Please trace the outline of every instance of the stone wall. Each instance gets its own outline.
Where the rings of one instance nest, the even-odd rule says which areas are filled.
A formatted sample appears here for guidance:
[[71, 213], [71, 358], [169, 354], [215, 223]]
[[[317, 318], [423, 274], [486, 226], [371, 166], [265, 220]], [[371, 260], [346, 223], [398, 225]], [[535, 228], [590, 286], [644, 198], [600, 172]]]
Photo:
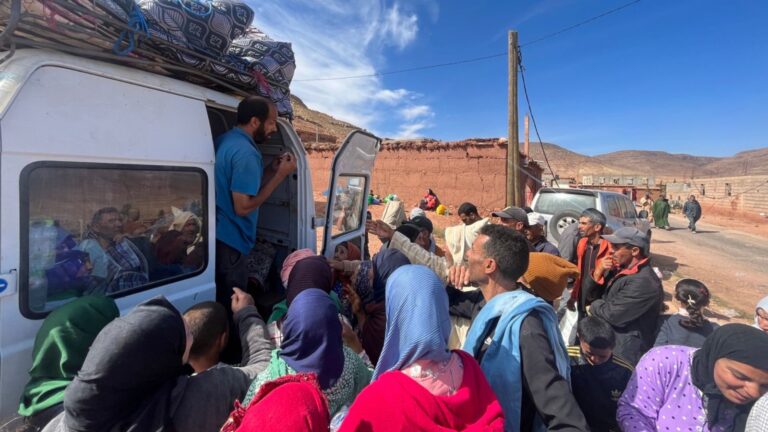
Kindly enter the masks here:
[[[372, 190], [383, 197], [393, 192], [402, 198], [408, 208], [416, 205], [430, 187], [445, 205], [454, 210], [464, 201], [471, 201], [483, 210], [499, 209], [505, 207], [506, 185], [506, 143], [495, 140], [472, 140], [457, 142], [420, 141], [416, 142], [401, 141], [385, 142], [377, 158], [372, 181]], [[329, 146], [316, 146], [307, 149], [313, 178], [313, 185], [316, 191], [324, 191], [328, 188], [329, 171], [335, 149]], [[529, 203], [539, 186], [542, 170], [535, 162], [531, 161], [520, 175], [524, 182], [520, 191]]]

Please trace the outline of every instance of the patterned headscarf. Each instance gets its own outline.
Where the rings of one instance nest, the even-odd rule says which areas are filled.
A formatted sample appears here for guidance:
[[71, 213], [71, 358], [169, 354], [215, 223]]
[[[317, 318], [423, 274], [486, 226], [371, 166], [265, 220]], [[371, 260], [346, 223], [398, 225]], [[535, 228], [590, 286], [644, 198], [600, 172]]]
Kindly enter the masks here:
[[451, 326], [448, 308], [448, 297], [443, 283], [432, 270], [424, 266], [416, 265], [406, 265], [396, 270], [389, 278], [386, 288], [386, 325], [384, 346], [373, 376], [373, 381], [386, 371], [399, 370], [421, 359], [437, 361], [446, 361], [451, 355], [447, 347]]

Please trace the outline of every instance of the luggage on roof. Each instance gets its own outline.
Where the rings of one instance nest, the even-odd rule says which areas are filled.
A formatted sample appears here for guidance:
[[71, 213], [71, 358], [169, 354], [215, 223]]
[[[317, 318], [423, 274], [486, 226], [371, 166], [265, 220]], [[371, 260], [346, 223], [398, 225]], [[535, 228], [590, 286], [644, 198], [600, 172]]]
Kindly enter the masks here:
[[15, 47], [24, 46], [54, 49], [78, 55], [124, 64], [162, 74], [169, 75], [201, 85], [244, 96], [256, 93], [275, 101], [280, 116], [292, 118], [293, 112], [290, 101], [290, 85], [295, 69], [295, 59], [290, 43], [275, 41], [251, 25], [255, 13], [245, 2], [233, 0], [10, 0], [0, 3], [0, 27], [4, 32], [1, 40], [11, 56]]

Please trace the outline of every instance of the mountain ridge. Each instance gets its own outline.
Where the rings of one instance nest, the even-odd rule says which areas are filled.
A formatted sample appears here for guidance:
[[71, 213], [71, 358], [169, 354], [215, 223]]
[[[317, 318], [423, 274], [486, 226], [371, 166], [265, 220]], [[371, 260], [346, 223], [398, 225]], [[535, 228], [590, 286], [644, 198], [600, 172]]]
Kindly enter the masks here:
[[[583, 175], [639, 175], [656, 177], [656, 181], [684, 180], [692, 178], [755, 175], [768, 175], [768, 147], [739, 152], [729, 157], [714, 157], [646, 150], [623, 150], [592, 156], [581, 154], [556, 144], [544, 142], [543, 146], [553, 170], [562, 178], [574, 178], [579, 183]], [[338, 146], [351, 131], [362, 128], [310, 108], [297, 96], [291, 95], [295, 114], [294, 125], [306, 148], [310, 149], [316, 146], [331, 148]], [[530, 155], [534, 160], [539, 161], [548, 173], [541, 145], [537, 142], [530, 142]], [[422, 141], [421, 139], [386, 140], [390, 143], [402, 143]], [[523, 142], [519, 147], [523, 150]]]

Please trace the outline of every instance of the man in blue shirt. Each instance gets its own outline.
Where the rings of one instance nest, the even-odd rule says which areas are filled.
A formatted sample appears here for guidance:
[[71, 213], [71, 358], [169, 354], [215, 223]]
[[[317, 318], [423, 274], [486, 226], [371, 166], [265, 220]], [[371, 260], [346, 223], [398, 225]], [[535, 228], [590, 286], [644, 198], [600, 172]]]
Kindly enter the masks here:
[[246, 259], [256, 240], [259, 208], [285, 178], [296, 170], [296, 160], [289, 152], [275, 158], [270, 166], [264, 168], [262, 155], [256, 145], [267, 140], [269, 136], [277, 131], [277, 110], [272, 101], [259, 97], [247, 97], [238, 106], [236, 127], [216, 139], [215, 177], [216, 193], [216, 269], [217, 301], [226, 307], [230, 304], [234, 286], [246, 290], [248, 281]]

